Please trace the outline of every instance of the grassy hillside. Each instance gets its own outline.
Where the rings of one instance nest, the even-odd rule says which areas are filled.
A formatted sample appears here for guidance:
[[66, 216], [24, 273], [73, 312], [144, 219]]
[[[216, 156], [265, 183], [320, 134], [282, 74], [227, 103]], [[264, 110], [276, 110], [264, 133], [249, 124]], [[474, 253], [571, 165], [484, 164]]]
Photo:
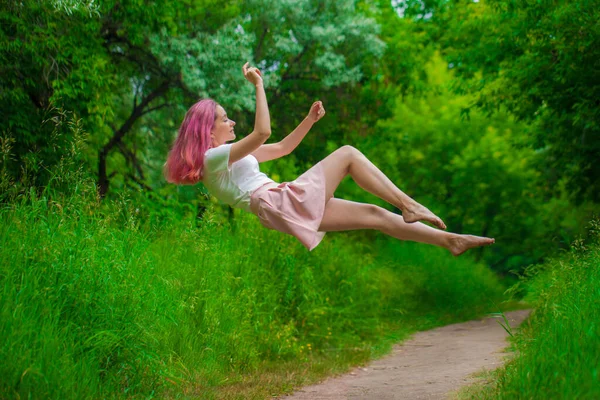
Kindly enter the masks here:
[[203, 223], [173, 222], [155, 228], [137, 216], [135, 205], [125, 200], [100, 205], [83, 195], [50, 199], [31, 194], [0, 209], [0, 359], [0, 398], [144, 398], [156, 396], [215, 398], [232, 397], [263, 398], [335, 370], [339, 370], [385, 352], [393, 342], [418, 329], [469, 318], [491, 309], [503, 291], [493, 272], [465, 257], [456, 259], [445, 251], [423, 245], [392, 242], [378, 235], [332, 233], [310, 254], [294, 238], [262, 228], [253, 215], [240, 215], [233, 227], [208, 213]]

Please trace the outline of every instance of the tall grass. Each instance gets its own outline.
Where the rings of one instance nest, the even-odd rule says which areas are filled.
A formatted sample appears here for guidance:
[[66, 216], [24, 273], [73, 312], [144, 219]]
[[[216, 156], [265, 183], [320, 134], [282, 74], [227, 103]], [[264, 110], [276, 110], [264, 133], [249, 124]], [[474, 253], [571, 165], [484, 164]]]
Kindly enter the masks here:
[[232, 375], [254, 372], [263, 361], [306, 361], [316, 354], [334, 358], [346, 349], [356, 349], [359, 360], [383, 351], [384, 338], [406, 324], [404, 333], [445, 320], [466, 318], [484, 310], [489, 300], [497, 300], [501, 288], [489, 270], [466, 259], [455, 259], [440, 251], [384, 242], [370, 245], [354, 245], [345, 235], [331, 235], [313, 253], [306, 252], [293, 238], [261, 228], [251, 215], [240, 218], [234, 232], [226, 225], [211, 224], [209, 217], [200, 229], [191, 223], [176, 224], [160, 230], [141, 230], [133, 215], [122, 209], [104, 210], [72, 201], [60, 203], [43, 198], [31, 198], [7, 205], [1, 210], [0, 245], [0, 314], [0, 357], [7, 362], [0, 363], [0, 397], [67, 398], [146, 396], [174, 387], [175, 391], [193, 387], [208, 394], [217, 386], [230, 383]]
[[189, 218], [167, 221], [159, 225], [145, 219], [137, 204], [125, 197], [99, 203], [93, 183], [81, 177], [74, 148], [73, 159], [65, 161], [46, 191], [16, 189], [1, 198], [0, 220], [0, 398], [208, 398], [264, 398], [334, 370], [340, 370], [386, 351], [394, 341], [418, 329], [473, 316], [490, 309], [489, 305], [500, 298], [502, 288], [491, 271], [467, 258], [454, 258], [440, 249], [388, 240], [371, 233], [330, 234], [317, 249], [308, 253], [294, 238], [262, 228], [252, 215], [238, 215], [232, 225], [223, 222], [215, 208], [209, 210], [200, 224]]
[[596, 221], [592, 230], [596, 243], [586, 245], [581, 241], [576, 242], [571, 252], [540, 265], [530, 267], [526, 272], [527, 279], [519, 287], [528, 291], [526, 298], [535, 308], [531, 318], [515, 338], [516, 357], [502, 369], [494, 374], [492, 384], [475, 390], [476, 394], [471, 393], [469, 397], [496, 399], [600, 399], [600, 240], [600, 226]]

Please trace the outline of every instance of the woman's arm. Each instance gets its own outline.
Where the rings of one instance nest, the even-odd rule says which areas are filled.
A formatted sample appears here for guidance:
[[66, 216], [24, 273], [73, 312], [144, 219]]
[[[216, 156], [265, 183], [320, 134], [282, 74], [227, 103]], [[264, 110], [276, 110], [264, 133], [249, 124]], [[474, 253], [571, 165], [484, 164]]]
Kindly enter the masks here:
[[282, 140], [280, 142], [272, 144], [265, 144], [261, 146], [254, 152], [251, 154], [260, 162], [264, 162], [279, 158], [289, 154], [297, 147], [315, 123], [326, 114], [321, 101], [317, 101], [312, 105], [308, 115], [293, 131]]
[[263, 83], [260, 72], [257, 68], [248, 68], [248, 62], [243, 67], [243, 72], [246, 79], [254, 85], [256, 89], [256, 109], [255, 124], [253, 132], [239, 141], [232, 144], [229, 159], [230, 165], [246, 156], [259, 148], [269, 137], [271, 133], [270, 120], [269, 112], [265, 93]]
[[283, 151], [284, 155], [290, 154], [300, 143], [304, 138], [314, 124], [314, 121], [306, 117], [293, 131], [282, 140], [279, 143]]
[[284, 152], [287, 154], [291, 153], [300, 143], [315, 123], [325, 115], [325, 110], [321, 101], [316, 101], [312, 106], [307, 116], [290, 134], [280, 141], [281, 146]]
[[270, 116], [262, 79], [261, 79], [255, 84], [256, 90], [256, 114], [255, 119], [254, 132], [258, 132], [262, 134], [270, 135], [271, 133]]

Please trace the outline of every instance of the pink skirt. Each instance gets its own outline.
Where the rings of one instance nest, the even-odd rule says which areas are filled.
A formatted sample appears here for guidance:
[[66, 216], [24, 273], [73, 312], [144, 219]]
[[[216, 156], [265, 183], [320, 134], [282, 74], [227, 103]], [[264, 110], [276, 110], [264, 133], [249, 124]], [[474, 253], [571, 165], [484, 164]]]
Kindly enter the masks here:
[[324, 213], [326, 196], [326, 179], [321, 164], [318, 163], [293, 181], [279, 184], [275, 182], [265, 184], [254, 191], [251, 196], [250, 207], [252, 212], [257, 215], [262, 225], [268, 228], [295, 236], [310, 251], [315, 248], [323, 239], [325, 232], [318, 231]]

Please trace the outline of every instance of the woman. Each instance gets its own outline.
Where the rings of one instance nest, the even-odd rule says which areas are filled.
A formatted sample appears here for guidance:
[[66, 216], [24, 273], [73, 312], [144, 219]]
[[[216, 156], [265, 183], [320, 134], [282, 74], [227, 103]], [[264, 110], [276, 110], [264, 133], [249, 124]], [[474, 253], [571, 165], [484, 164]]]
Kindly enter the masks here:
[[[395, 238], [432, 244], [445, 248], [458, 255], [471, 248], [494, 243], [495, 239], [445, 232], [446, 225], [429, 210], [412, 199], [395, 186], [384, 174], [361, 153], [351, 146], [343, 146], [312, 167], [294, 181], [279, 184], [260, 171], [258, 164], [285, 156], [295, 149], [313, 125], [326, 114], [322, 104], [319, 100], [311, 106], [308, 116], [282, 141], [272, 144], [264, 144], [271, 134], [269, 112], [260, 71], [246, 63], [242, 68], [245, 78], [256, 87], [256, 113], [254, 131], [234, 144], [226, 143], [236, 138], [234, 131], [235, 122], [228, 117], [223, 107], [209, 99], [201, 100], [190, 108], [185, 117], [165, 165], [165, 176], [170, 183], [193, 184], [202, 181], [211, 194], [227, 204], [254, 213], [265, 227], [294, 235], [309, 251], [317, 246], [326, 232], [361, 229], [376, 229]], [[402, 210], [402, 217], [381, 207], [334, 198], [334, 192], [343, 178], [348, 174], [362, 188]], [[435, 229], [417, 221], [428, 222], [440, 229]]]

